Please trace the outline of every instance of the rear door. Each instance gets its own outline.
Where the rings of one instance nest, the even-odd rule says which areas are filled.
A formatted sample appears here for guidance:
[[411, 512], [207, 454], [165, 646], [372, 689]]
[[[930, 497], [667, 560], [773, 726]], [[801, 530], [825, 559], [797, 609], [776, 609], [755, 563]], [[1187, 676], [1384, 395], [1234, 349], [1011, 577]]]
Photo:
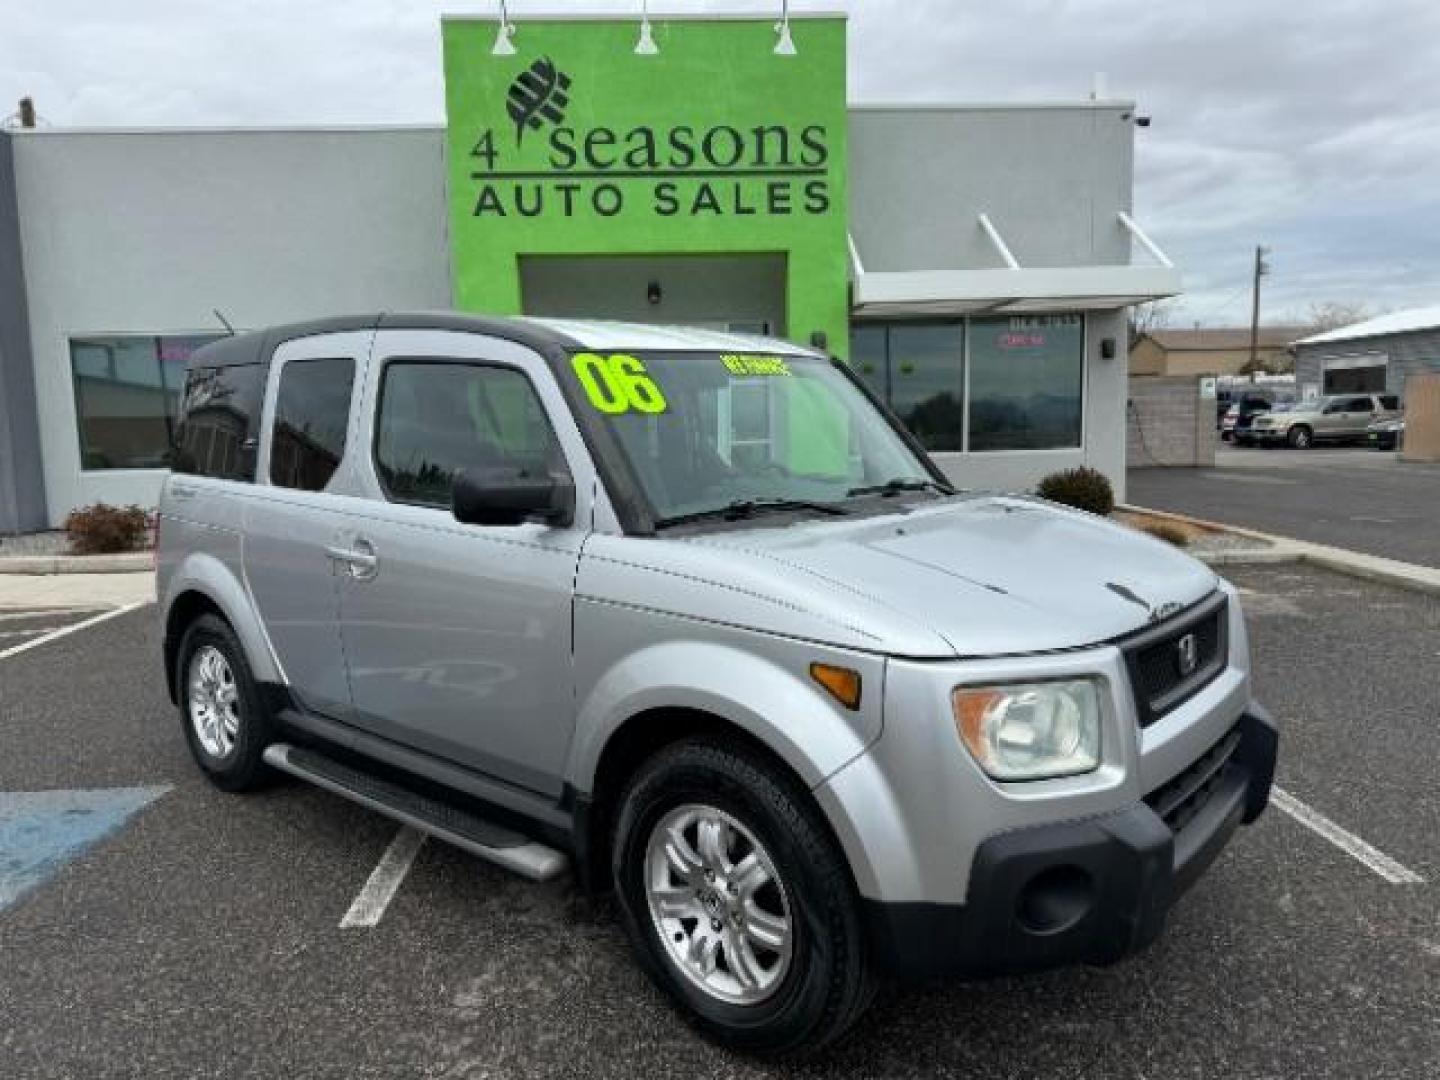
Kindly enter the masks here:
[[1345, 405], [1343, 424], [1340, 426], [1339, 433], [1348, 436], [1357, 436], [1362, 435], [1377, 413], [1376, 401], [1371, 395], [1360, 395], [1349, 398]]
[[[343, 545], [363, 559], [340, 576], [342, 628], [357, 726], [531, 790], [558, 796], [573, 724], [572, 605], [577, 563], [591, 523], [595, 477], [573, 421], [542, 358], [520, 345], [468, 333], [393, 330], [378, 334], [362, 407], [372, 427], [362, 461], [371, 498], [350, 517]], [[450, 513], [450, 482], [457, 469], [474, 466], [517, 467], [572, 475], [577, 492], [576, 521], [565, 528], [539, 522], [493, 528], [461, 524]]]
[[349, 686], [339, 632], [336, 564], [333, 555], [345, 518], [346, 459], [351, 451], [355, 399], [372, 333], [362, 331], [303, 338], [280, 345], [272, 359], [257, 474], [257, 485], [247, 505], [244, 532], [244, 564], [248, 584], [292, 693], [309, 709], [339, 719], [349, 718]]

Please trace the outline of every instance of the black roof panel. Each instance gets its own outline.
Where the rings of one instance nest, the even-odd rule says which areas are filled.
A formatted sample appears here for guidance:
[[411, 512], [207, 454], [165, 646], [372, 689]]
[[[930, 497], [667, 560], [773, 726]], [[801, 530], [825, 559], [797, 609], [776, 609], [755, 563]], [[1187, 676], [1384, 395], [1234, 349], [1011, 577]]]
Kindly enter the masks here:
[[320, 334], [379, 329], [433, 329], [478, 333], [528, 346], [545, 355], [558, 349], [576, 349], [580, 344], [561, 332], [529, 321], [448, 311], [431, 312], [383, 312], [361, 315], [330, 317], [248, 331], [220, 339], [196, 350], [189, 362], [191, 369], [269, 362], [276, 348], [285, 342]]

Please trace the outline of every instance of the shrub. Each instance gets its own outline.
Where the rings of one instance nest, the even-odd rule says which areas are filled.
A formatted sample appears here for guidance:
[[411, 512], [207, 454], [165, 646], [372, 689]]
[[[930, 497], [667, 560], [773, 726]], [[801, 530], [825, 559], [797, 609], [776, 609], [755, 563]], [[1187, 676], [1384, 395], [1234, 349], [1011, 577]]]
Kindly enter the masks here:
[[1190, 541], [1188, 535], [1184, 530], [1172, 523], [1160, 521], [1162, 522], [1148, 522], [1140, 526], [1141, 530], [1155, 537], [1178, 547], [1186, 547]]
[[1084, 466], [1051, 474], [1042, 479], [1037, 488], [1038, 495], [1043, 498], [1103, 516], [1110, 514], [1114, 507], [1114, 498], [1112, 486], [1105, 474]]
[[64, 523], [72, 552], [81, 555], [127, 552], [140, 549], [145, 546], [150, 518], [146, 511], [138, 506], [117, 507], [101, 503], [70, 512]]

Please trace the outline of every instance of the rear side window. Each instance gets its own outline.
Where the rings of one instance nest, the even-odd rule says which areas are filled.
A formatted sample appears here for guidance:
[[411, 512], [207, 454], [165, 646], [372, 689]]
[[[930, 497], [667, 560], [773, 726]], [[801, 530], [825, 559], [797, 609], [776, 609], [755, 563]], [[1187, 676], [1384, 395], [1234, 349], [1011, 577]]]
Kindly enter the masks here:
[[1356, 412], [1369, 412], [1373, 411], [1375, 407], [1371, 398], [1367, 396], [1354, 398], [1350, 400], [1346, 407], [1347, 411]]
[[253, 481], [254, 477], [260, 406], [267, 367], [260, 364], [194, 368], [188, 372], [182, 396], [181, 414], [170, 464], [175, 471], [222, 479]]
[[277, 393], [270, 457], [270, 480], [275, 485], [309, 491], [322, 491], [328, 484], [344, 455], [354, 377], [354, 361], [348, 357], [289, 361], [282, 369]]
[[1400, 409], [1399, 399], [1397, 395], [1380, 395], [1380, 399], [1381, 408], [1392, 411]]
[[383, 376], [375, 440], [375, 464], [387, 496], [396, 501], [449, 507], [454, 474], [462, 468], [510, 468], [538, 476], [565, 471], [564, 459], [543, 408], [526, 376], [510, 368], [480, 365], [406, 360], [389, 363]]

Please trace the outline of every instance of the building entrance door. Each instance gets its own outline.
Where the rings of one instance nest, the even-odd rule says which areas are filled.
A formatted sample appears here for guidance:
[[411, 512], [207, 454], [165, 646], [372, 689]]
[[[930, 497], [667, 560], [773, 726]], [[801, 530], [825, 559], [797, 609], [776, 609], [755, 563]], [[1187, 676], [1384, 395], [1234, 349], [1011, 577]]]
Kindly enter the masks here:
[[780, 335], [785, 333], [786, 260], [782, 254], [707, 255], [523, 256], [520, 261], [522, 308], [525, 314], [546, 317], [613, 319]]

